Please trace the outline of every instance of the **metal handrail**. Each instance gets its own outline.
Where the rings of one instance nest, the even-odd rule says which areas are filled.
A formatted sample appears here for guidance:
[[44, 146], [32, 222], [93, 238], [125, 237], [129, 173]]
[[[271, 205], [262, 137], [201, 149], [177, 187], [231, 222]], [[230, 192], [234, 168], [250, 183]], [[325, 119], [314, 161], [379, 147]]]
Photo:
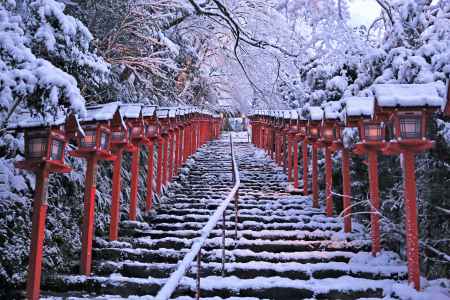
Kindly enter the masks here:
[[232, 177], [234, 182], [234, 186], [224, 201], [220, 205], [206, 224], [201, 231], [201, 236], [194, 241], [189, 252], [187, 253], [178, 267], [171, 275], [167, 281], [155, 297], [155, 300], [168, 300], [172, 295], [178, 286], [181, 280], [185, 275], [195, 258], [197, 257], [197, 289], [196, 298], [200, 299], [200, 280], [201, 258], [201, 250], [212, 231], [216, 226], [221, 216], [223, 221], [222, 228], [222, 276], [224, 275], [225, 263], [225, 216], [226, 208], [234, 198], [235, 204], [235, 239], [237, 239], [238, 209], [238, 203], [240, 180], [239, 172], [234, 154], [232, 134], [230, 132], [230, 148], [232, 160]]

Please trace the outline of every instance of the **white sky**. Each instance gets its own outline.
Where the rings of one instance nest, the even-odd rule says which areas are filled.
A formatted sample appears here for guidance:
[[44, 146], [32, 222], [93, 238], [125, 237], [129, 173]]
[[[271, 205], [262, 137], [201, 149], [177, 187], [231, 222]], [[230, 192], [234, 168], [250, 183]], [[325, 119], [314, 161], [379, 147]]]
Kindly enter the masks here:
[[363, 25], [370, 26], [374, 19], [379, 16], [381, 11], [380, 7], [375, 0], [349, 0], [348, 3], [349, 3], [351, 18], [351, 24], [355, 26], [358, 25]]

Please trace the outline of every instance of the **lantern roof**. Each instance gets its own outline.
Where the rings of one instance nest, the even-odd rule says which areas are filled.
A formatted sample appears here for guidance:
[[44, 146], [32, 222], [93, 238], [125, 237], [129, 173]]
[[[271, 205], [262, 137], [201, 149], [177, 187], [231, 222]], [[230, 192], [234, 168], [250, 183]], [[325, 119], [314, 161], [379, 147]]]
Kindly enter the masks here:
[[121, 104], [119, 109], [121, 114], [123, 118], [128, 119], [137, 119], [141, 117], [142, 115], [142, 109], [143, 105], [138, 103], [129, 103], [125, 104]]
[[318, 106], [312, 106], [306, 105], [308, 106], [303, 107], [302, 112], [302, 116], [312, 121], [321, 121], [323, 120], [323, 116], [324, 114], [322, 109]]
[[331, 101], [324, 103], [322, 106], [324, 113], [324, 118], [327, 120], [335, 120], [339, 118], [339, 115], [342, 108], [342, 102], [340, 101]]
[[429, 83], [427, 84], [378, 84], [373, 86], [373, 90], [376, 98], [376, 105], [380, 107], [386, 107], [390, 108], [399, 107], [436, 107], [441, 108], [443, 105], [443, 99], [439, 96], [438, 89], [435, 83]]
[[157, 106], [153, 105], [146, 105], [142, 106], [142, 116], [145, 117], [154, 117], [156, 112]]
[[156, 111], [156, 113], [157, 117], [162, 119], [165, 118], [169, 117], [169, 112], [170, 108], [166, 107], [158, 107]]
[[297, 120], [299, 117], [299, 115], [297, 111], [295, 110], [291, 110], [290, 113], [290, 119], [293, 120]]
[[44, 114], [33, 114], [24, 111], [14, 114], [14, 118], [8, 126], [8, 130], [15, 130], [31, 128], [45, 127], [60, 126], [64, 124], [66, 119], [66, 113], [62, 111], [58, 111], [56, 115], [48, 113]]
[[86, 107], [86, 112], [87, 110], [86, 116], [82, 118], [78, 116], [78, 120], [81, 122], [102, 121], [108, 121], [113, 119], [115, 114], [117, 111], [120, 104], [120, 102], [112, 102], [108, 103], [99, 105], [95, 105]]
[[359, 97], [353, 96], [355, 97], [348, 97], [343, 99], [344, 107], [343, 114], [345, 118], [350, 117], [364, 117], [371, 118], [374, 113], [374, 97]]

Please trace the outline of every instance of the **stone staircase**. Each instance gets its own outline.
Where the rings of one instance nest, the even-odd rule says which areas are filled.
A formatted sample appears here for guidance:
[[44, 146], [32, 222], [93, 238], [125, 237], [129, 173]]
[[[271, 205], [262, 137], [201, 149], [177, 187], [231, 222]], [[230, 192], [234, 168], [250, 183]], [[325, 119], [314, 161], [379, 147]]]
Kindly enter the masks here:
[[[355, 233], [343, 234], [341, 218], [327, 218], [322, 209], [312, 209], [310, 197], [296, 196], [286, 193], [286, 178], [280, 169], [261, 152], [248, 143], [236, 142], [235, 147], [241, 179], [239, 207], [238, 240], [235, 240], [235, 216], [233, 204], [228, 207], [225, 225], [226, 229], [226, 257], [225, 274], [222, 278], [221, 260], [222, 254], [222, 221], [215, 228], [202, 251], [201, 282], [201, 299], [280, 299], [342, 299], [381, 298], [394, 283], [406, 277], [406, 267], [398, 261], [393, 253], [384, 252], [378, 258], [371, 258], [369, 253], [370, 243], [358, 224], [354, 225]], [[76, 299], [80, 298], [103, 299], [152, 299], [188, 251], [192, 243], [208, 220], [210, 216], [232, 188], [231, 161], [228, 139], [224, 137], [201, 148], [170, 186], [152, 218], [144, 222], [122, 222], [120, 241], [112, 242], [99, 238], [95, 240], [93, 275], [88, 277], [76, 275], [52, 275], [44, 284], [43, 299]], [[179, 300], [187, 300], [195, 297], [197, 268], [194, 264], [173, 296]]]

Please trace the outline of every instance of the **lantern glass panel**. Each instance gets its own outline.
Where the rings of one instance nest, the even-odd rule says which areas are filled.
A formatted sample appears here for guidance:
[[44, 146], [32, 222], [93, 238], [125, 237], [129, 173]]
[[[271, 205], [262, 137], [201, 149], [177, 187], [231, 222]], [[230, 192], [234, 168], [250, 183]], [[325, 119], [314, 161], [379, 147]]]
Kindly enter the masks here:
[[112, 141], [116, 142], [120, 142], [125, 140], [125, 132], [121, 130], [119, 131], [113, 131], [111, 134]]
[[153, 137], [157, 135], [157, 127], [154, 125], [149, 125], [147, 128], [147, 136], [149, 137]]
[[47, 146], [48, 138], [46, 137], [33, 137], [35, 138], [30, 138], [28, 142], [28, 149], [27, 158], [33, 159], [36, 158], [41, 158], [46, 157], [47, 153]]
[[80, 145], [81, 147], [86, 148], [95, 148], [96, 146], [96, 131], [94, 130], [88, 130], [90, 131], [85, 131], [85, 136], [81, 138]]
[[311, 127], [310, 130], [310, 136], [313, 137], [318, 137], [319, 133], [319, 129], [316, 127]]
[[141, 135], [141, 129], [143, 129], [139, 126], [135, 126], [137, 127], [133, 127], [132, 130], [131, 135], [132, 133], [132, 138], [139, 138]]
[[379, 141], [383, 140], [382, 128], [381, 125], [375, 124], [365, 124], [364, 127], [364, 135], [366, 140], [373, 141]]
[[102, 131], [100, 139], [100, 148], [104, 150], [107, 150], [109, 145], [109, 135], [106, 131]]
[[64, 146], [64, 141], [62, 141], [57, 139], [53, 139], [52, 142], [51, 150], [51, 154], [50, 159], [53, 160], [62, 160], [63, 156]]
[[407, 117], [400, 117], [399, 121], [400, 123], [400, 136], [405, 139], [417, 139], [421, 138], [421, 118], [419, 117], [413, 117], [409, 116]]
[[332, 128], [327, 128], [325, 129], [323, 134], [325, 139], [328, 140], [332, 140], [334, 137], [334, 132]]

